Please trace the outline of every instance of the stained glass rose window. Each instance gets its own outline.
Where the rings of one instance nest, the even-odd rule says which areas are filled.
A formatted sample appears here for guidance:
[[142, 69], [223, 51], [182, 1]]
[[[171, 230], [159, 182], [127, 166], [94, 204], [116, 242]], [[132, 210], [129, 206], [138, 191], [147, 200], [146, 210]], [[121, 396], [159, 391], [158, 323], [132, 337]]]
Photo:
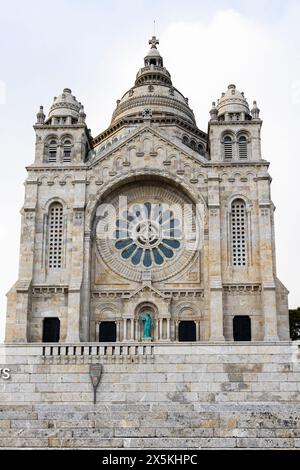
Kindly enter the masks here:
[[116, 238], [115, 247], [120, 253], [121, 257], [125, 260], [129, 260], [133, 266], [141, 266], [148, 268], [154, 265], [160, 266], [166, 261], [172, 259], [181, 247], [182, 232], [180, 226], [180, 221], [175, 217], [173, 212], [160, 204], [152, 204], [147, 202], [142, 204], [136, 204], [122, 213], [120, 218], [116, 221], [115, 240]]

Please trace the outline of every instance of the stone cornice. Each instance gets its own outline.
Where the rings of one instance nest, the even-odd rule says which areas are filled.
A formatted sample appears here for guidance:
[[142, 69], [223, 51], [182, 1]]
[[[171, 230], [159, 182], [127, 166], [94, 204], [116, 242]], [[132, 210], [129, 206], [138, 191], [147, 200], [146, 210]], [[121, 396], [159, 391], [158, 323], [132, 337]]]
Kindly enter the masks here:
[[[106, 139], [110, 136], [124, 127], [133, 124], [142, 124], [145, 120], [141, 117], [127, 117], [123, 117], [115, 123], [102, 132], [97, 136], [93, 140], [93, 147], [99, 145], [102, 141]], [[184, 119], [174, 115], [175, 116], [167, 116], [159, 118], [154, 116], [151, 120], [151, 122], [171, 125], [169, 124], [177, 125], [183, 129], [188, 130], [197, 136], [207, 140], [207, 134], [199, 129], [194, 125]]]

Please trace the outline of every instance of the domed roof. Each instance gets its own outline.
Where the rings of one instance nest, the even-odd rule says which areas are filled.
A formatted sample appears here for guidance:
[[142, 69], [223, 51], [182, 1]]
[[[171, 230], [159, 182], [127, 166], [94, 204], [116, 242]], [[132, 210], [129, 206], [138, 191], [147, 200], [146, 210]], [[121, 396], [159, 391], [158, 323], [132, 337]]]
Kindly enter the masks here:
[[146, 56], [146, 57], [153, 56], [157, 57], [161, 57], [159, 52], [156, 47], [151, 47], [147, 55]]
[[81, 103], [77, 101], [75, 96], [73, 96], [71, 91], [69, 88], [65, 88], [62, 93], [58, 97], [54, 97], [54, 101], [50, 109], [49, 114], [49, 118], [55, 116], [55, 117], [64, 116], [71, 116], [78, 119], [79, 112], [82, 107]]
[[222, 115], [226, 113], [238, 113], [243, 112], [250, 116], [249, 106], [244, 94], [244, 93], [237, 90], [235, 84], [230, 84], [226, 92], [222, 94], [221, 98], [218, 100], [216, 108], [218, 112], [218, 116]]
[[139, 70], [137, 74], [134, 86], [124, 94], [121, 100], [117, 100], [117, 106], [113, 114], [111, 125], [120, 119], [126, 117], [141, 117], [146, 109], [151, 111], [153, 117], [161, 116], [165, 117], [173, 115], [180, 116], [194, 125], [196, 124], [194, 114], [188, 105], [188, 101], [177, 89], [173, 87], [170, 74], [163, 65], [163, 59], [156, 47], [159, 42], [157, 38], [154, 36], [148, 41], [151, 46], [150, 50], [144, 59], [144, 67]]

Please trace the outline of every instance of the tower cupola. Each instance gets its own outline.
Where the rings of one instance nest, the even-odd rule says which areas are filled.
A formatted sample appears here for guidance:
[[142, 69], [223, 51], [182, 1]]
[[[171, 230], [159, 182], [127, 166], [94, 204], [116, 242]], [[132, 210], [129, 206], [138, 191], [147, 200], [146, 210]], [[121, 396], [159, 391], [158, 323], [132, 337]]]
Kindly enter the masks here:
[[216, 107], [218, 116], [218, 120], [251, 120], [251, 116], [249, 106], [243, 92], [238, 91], [234, 84], [229, 84], [227, 90], [222, 95], [218, 101]]
[[80, 116], [80, 112], [82, 108], [82, 104], [77, 101], [76, 97], [72, 95], [72, 90], [66, 87], [59, 96], [55, 97], [52, 105], [49, 112], [47, 123], [56, 124], [56, 125], [63, 124], [71, 125], [72, 124], [76, 124], [78, 121]]

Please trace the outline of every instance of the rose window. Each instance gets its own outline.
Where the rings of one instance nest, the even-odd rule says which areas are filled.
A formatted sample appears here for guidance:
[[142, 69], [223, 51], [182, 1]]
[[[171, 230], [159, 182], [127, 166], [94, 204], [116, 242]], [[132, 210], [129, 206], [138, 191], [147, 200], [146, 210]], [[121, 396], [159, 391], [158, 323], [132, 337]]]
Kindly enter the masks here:
[[123, 212], [121, 216], [116, 223], [115, 239], [116, 237], [115, 247], [120, 253], [121, 257], [125, 260], [129, 260], [133, 266], [141, 266], [145, 268], [149, 268], [154, 265], [160, 266], [166, 261], [172, 259], [181, 247], [182, 233], [179, 220], [175, 217], [173, 212], [165, 208], [160, 204], [152, 204], [147, 202], [143, 204], [136, 204], [128, 210]]

